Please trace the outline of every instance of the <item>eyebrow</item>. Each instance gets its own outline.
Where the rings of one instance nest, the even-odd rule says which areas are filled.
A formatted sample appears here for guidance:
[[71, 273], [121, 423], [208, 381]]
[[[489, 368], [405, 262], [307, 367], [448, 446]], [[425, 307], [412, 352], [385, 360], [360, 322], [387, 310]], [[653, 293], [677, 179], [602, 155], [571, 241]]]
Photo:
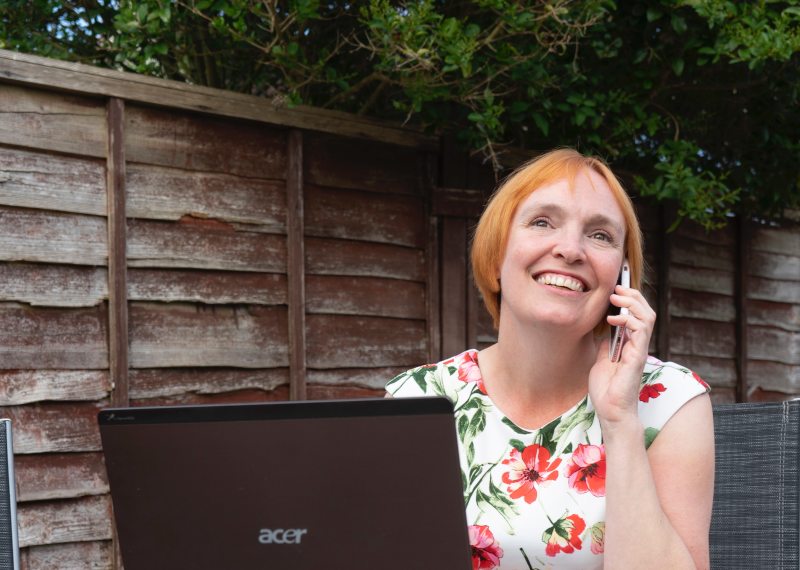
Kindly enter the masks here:
[[[563, 207], [555, 203], [547, 203], [543, 204], [536, 204], [526, 207], [522, 212], [523, 217], [527, 217], [535, 211], [537, 212], [550, 213], [561, 216], [565, 215], [565, 211]], [[624, 230], [617, 222], [606, 216], [604, 214], [596, 213], [586, 220], [586, 225], [595, 226], [610, 226], [622, 233]]]

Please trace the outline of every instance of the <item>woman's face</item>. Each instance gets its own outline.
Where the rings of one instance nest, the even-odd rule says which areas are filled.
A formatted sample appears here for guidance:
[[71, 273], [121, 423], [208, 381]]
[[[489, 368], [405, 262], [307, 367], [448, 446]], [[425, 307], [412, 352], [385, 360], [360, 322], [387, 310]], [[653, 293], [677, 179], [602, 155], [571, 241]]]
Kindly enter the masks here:
[[625, 235], [625, 219], [621, 209], [604, 178], [591, 169], [588, 174], [578, 173], [573, 189], [565, 178], [536, 190], [520, 205], [512, 221], [505, 257], [499, 272], [502, 294], [501, 319], [511, 317], [517, 321], [573, 328], [582, 335], [591, 331], [604, 317], [621, 268]]

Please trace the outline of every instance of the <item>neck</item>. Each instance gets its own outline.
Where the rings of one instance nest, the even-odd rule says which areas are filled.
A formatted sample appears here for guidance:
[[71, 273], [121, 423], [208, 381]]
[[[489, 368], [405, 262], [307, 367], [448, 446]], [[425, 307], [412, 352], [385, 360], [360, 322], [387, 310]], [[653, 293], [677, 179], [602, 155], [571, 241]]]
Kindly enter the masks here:
[[587, 394], [589, 373], [596, 360], [598, 343], [591, 330], [588, 334], [578, 335], [567, 328], [561, 329], [547, 325], [524, 324], [508, 319], [501, 322], [497, 344], [483, 351], [478, 359], [487, 391], [503, 413], [522, 427], [536, 429], [562, 414]]

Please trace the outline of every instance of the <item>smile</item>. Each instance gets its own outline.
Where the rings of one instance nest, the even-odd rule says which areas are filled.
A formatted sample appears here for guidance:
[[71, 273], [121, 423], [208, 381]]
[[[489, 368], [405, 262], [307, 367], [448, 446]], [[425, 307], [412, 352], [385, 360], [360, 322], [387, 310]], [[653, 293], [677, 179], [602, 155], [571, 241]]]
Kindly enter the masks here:
[[540, 284], [552, 286], [577, 292], [582, 292], [587, 287], [577, 278], [566, 277], [562, 275], [550, 273], [542, 273], [534, 279]]

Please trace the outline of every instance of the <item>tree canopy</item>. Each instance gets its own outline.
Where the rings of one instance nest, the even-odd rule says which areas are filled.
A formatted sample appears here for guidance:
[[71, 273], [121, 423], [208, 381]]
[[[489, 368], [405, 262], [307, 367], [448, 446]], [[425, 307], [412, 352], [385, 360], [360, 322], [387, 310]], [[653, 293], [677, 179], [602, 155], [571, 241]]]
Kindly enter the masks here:
[[730, 211], [772, 218], [800, 205], [800, 125], [798, 119], [798, 52], [800, 48], [800, 0], [775, 1], [759, 0], [367, 0], [245, 0], [0, 0], [0, 47], [267, 97], [277, 105], [305, 104], [409, 122], [429, 130], [452, 128], [463, 145], [500, 168], [498, 157], [508, 145], [538, 150], [567, 145], [604, 156], [615, 169], [634, 174], [638, 193], [677, 201], [680, 214], [711, 228], [724, 224]]

